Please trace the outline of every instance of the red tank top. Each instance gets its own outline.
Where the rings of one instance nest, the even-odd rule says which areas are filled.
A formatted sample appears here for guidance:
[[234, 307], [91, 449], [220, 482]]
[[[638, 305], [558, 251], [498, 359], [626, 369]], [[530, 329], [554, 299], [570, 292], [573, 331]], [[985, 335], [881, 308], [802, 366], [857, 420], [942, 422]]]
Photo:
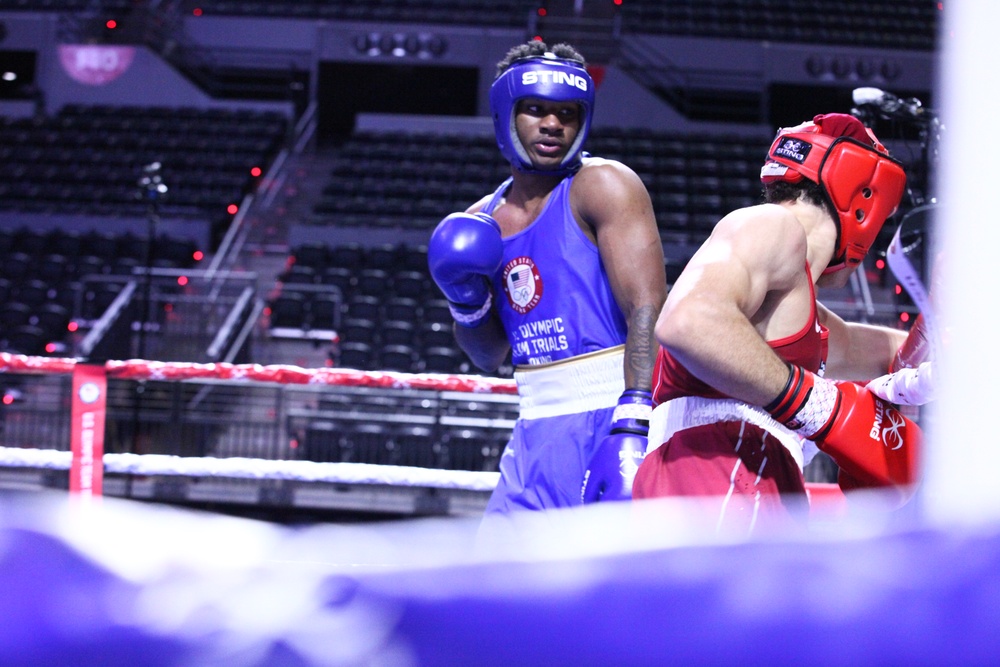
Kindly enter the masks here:
[[[809, 284], [813, 299], [810, 316], [806, 325], [798, 332], [790, 336], [768, 342], [769, 346], [785, 361], [802, 367], [812, 372], [820, 374], [826, 360], [828, 349], [828, 329], [819, 322], [815, 301], [815, 289], [810, 275]], [[713, 398], [727, 398], [726, 395], [716, 390], [693, 375], [661, 346], [659, 349], [653, 377], [653, 397], [655, 406], [673, 398], [692, 395]], [[805, 271], [809, 274], [808, 264]]]

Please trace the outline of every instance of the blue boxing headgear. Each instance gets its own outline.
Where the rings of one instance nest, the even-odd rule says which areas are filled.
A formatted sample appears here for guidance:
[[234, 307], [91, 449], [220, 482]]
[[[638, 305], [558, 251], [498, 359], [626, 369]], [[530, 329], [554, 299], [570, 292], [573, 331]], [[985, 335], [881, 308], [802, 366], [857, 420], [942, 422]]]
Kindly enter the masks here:
[[[582, 63], [557, 57], [550, 52], [540, 56], [533, 56], [516, 60], [495, 79], [490, 91], [490, 104], [498, 146], [502, 155], [519, 171], [533, 173], [561, 173], [574, 171], [579, 168], [581, 161], [581, 151], [588, 134], [593, 113], [595, 94], [593, 81]], [[536, 98], [552, 102], [574, 102], [581, 106], [580, 128], [573, 144], [557, 170], [543, 170], [535, 168], [516, 133], [515, 119], [518, 101], [526, 98]]]

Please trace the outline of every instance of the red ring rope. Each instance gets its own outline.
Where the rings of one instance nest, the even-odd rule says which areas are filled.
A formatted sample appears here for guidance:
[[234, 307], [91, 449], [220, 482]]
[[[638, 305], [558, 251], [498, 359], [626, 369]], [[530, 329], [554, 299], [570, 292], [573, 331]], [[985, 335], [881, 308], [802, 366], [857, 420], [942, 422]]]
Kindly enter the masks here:
[[[370, 372], [339, 368], [324, 368], [310, 369], [288, 365], [272, 365], [216, 363], [204, 364], [185, 362], [167, 362], [140, 360], [107, 361], [104, 365], [108, 378], [138, 380], [172, 380], [205, 379], [239, 380], [288, 384], [322, 384], [326, 385], [507, 394], [517, 394], [517, 386], [512, 380], [469, 375], [456, 375], [429, 373], [417, 374], [386, 371], [382, 372]], [[78, 363], [76, 359], [39, 357], [0, 352], [0, 372], [43, 374], [71, 374]]]

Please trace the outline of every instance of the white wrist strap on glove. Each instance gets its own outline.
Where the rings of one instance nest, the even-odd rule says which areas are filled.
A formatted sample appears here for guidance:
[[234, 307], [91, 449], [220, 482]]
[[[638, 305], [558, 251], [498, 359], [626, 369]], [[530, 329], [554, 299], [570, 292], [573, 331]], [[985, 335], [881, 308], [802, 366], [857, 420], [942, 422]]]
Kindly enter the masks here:
[[624, 419], [649, 420], [652, 412], [652, 406], [649, 404], [633, 403], [620, 403], [615, 407], [612, 418], [612, 422], [616, 422]]
[[449, 303], [449, 309], [456, 322], [460, 325], [468, 327], [478, 325], [486, 316], [489, 312], [492, 306], [492, 294], [488, 294], [485, 303], [475, 311], [469, 312], [459, 309], [453, 304]]
[[933, 366], [931, 361], [926, 361], [914, 368], [906, 368], [877, 378], [868, 383], [866, 388], [879, 397], [891, 403], [899, 405], [918, 406], [923, 405], [935, 398], [935, 386], [933, 376]]

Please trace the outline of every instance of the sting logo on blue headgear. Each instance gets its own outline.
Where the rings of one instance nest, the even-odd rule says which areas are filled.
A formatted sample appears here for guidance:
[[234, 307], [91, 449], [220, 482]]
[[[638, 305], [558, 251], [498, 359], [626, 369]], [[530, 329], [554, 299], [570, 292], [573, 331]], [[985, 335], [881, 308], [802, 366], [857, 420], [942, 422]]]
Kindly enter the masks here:
[[[502, 155], [518, 170], [531, 173], [563, 173], [575, 171], [581, 165], [581, 150], [589, 131], [594, 105], [595, 93], [593, 81], [582, 64], [547, 53], [543, 56], [534, 56], [514, 61], [493, 83], [490, 92], [490, 104], [498, 146]], [[580, 106], [580, 126], [577, 136], [558, 169], [540, 170], [533, 165], [518, 137], [515, 124], [516, 109], [518, 101], [526, 98], [536, 98], [553, 102], [574, 102]]]

